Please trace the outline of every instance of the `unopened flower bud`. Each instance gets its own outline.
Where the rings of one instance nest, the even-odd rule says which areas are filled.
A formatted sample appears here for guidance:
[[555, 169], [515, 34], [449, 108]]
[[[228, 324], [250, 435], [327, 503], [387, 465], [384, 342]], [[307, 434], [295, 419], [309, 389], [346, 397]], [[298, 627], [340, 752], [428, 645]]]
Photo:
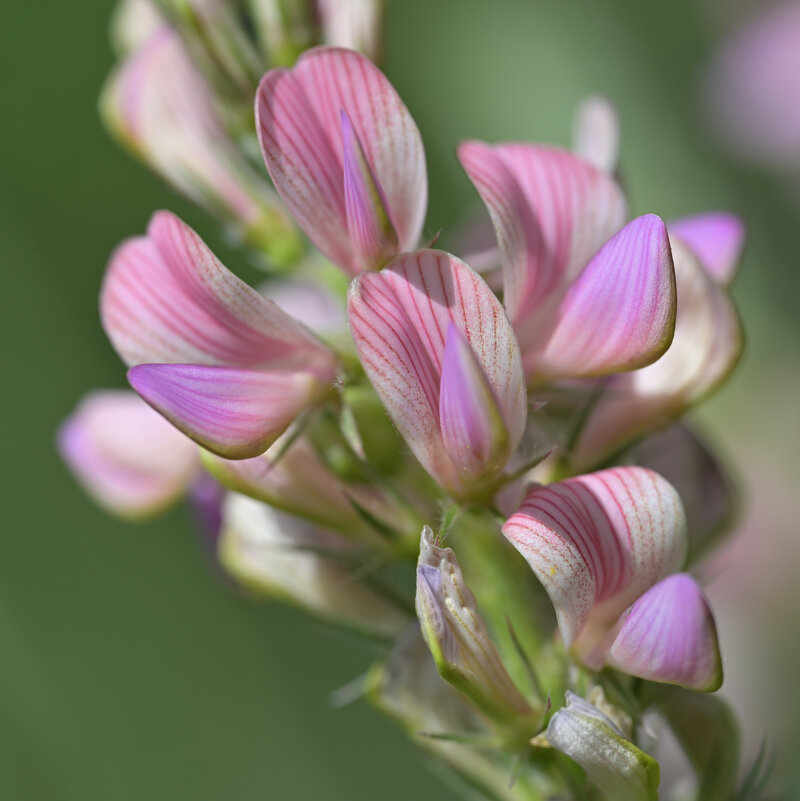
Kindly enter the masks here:
[[436, 547], [433, 531], [427, 527], [422, 532], [420, 556], [418, 564], [416, 606], [423, 634], [441, 675], [451, 684], [468, 696], [479, 709], [497, 722], [516, 725], [534, 716], [534, 711], [522, 695], [509, 675], [478, 611], [474, 596], [466, 585], [457, 559], [452, 549]]
[[602, 798], [617, 801], [657, 801], [660, 775], [658, 763], [628, 740], [609, 716], [592, 704], [571, 692], [566, 692], [567, 705], [555, 713], [551, 718], [544, 737], [535, 737], [534, 745], [549, 746], [557, 749], [576, 761], [586, 772], [589, 779], [599, 790]]

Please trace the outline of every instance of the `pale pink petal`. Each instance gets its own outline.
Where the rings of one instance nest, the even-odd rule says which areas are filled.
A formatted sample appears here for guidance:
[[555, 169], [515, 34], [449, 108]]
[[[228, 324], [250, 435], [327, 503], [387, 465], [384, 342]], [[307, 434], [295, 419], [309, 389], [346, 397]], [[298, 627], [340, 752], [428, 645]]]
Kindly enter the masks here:
[[508, 432], [511, 451], [520, 443], [526, 417], [526, 396], [519, 349], [512, 329], [498, 300], [481, 278], [458, 259], [444, 252], [428, 250], [402, 256], [380, 273], [363, 273], [351, 285], [348, 310], [352, 335], [365, 370], [392, 418], [414, 453], [426, 469], [448, 488], [456, 489], [460, 486], [452, 463], [443, 445], [439, 421], [439, 398], [447, 328], [452, 322], [467, 341], [495, 396]]
[[219, 364], [276, 369], [297, 367], [320, 371], [327, 379], [334, 369], [334, 356], [309, 331], [226, 269], [192, 229], [169, 212], [158, 212], [152, 217], [147, 236], [127, 241], [112, 256], [101, 292], [100, 306], [103, 325], [112, 343], [125, 362], [130, 365], [153, 362]]
[[132, 392], [127, 390], [106, 390], [89, 393], [60, 428], [58, 435], [59, 452], [77, 479], [96, 501], [111, 512], [127, 517], [142, 517], [157, 512], [182, 495], [198, 471], [199, 464], [197, 447]]
[[624, 196], [613, 178], [569, 152], [530, 144], [507, 144], [492, 146], [477, 142], [466, 142], [458, 150], [461, 163], [486, 205], [494, 224], [503, 264], [504, 302], [524, 352], [538, 341], [542, 322], [537, 313], [552, 294], [572, 280], [602, 245], [624, 224], [627, 214]]
[[643, 592], [680, 566], [686, 553], [685, 518], [679, 497], [673, 487], [658, 474], [640, 467], [619, 467], [573, 478], [551, 485], [531, 488], [519, 510], [505, 522], [503, 533], [528, 562], [548, 593], [554, 605], [560, 630], [566, 646], [575, 645], [583, 659], [595, 659], [594, 652], [620, 614]]
[[382, 20], [385, 0], [317, 0], [316, 5], [318, 10], [324, 42], [327, 44], [359, 51], [372, 60], [378, 62], [381, 49]]
[[389, 215], [388, 206], [383, 190], [372, 171], [349, 116], [343, 109], [340, 113], [343, 145], [344, 194], [348, 231], [359, 270], [379, 268], [396, 254], [398, 242], [396, 233]]
[[573, 149], [578, 155], [604, 172], [612, 174], [617, 170], [619, 158], [620, 126], [617, 110], [611, 101], [601, 95], [592, 95], [580, 102], [576, 109], [573, 124]]
[[746, 232], [743, 221], [736, 215], [724, 212], [709, 212], [675, 220], [669, 223], [670, 234], [676, 236], [692, 249], [703, 266], [715, 281], [724, 286], [729, 285], [735, 276], [744, 245]]
[[686, 573], [679, 573], [662, 580], [639, 598], [625, 614], [621, 627], [609, 651], [608, 661], [611, 665], [632, 675], [654, 681], [678, 684], [695, 690], [714, 691], [722, 685], [722, 668], [715, 623], [708, 601], [694, 578]]
[[427, 182], [422, 141], [412, 117], [387, 79], [370, 61], [356, 52], [324, 46], [305, 53], [292, 70], [276, 69], [267, 73], [259, 86], [256, 103], [257, 131], [266, 163], [276, 187], [297, 221], [322, 253], [348, 272], [355, 273], [361, 268], [348, 235], [344, 185], [344, 155], [340, 112], [345, 110], [352, 123], [377, 184], [384, 192], [388, 214], [396, 229], [399, 251], [412, 249], [420, 238], [427, 202]]
[[572, 455], [575, 465], [584, 468], [596, 464], [617, 451], [636, 436], [675, 419], [719, 386], [734, 368], [742, 352], [743, 336], [737, 313], [724, 291], [710, 278], [691, 251], [677, 239], [671, 241], [676, 275], [678, 308], [674, 338], [667, 352], [656, 362], [639, 370], [614, 377], [592, 409]]
[[308, 372], [272, 373], [224, 367], [186, 364], [143, 364], [129, 368], [128, 379], [133, 387], [145, 400], [178, 428], [205, 448], [226, 458], [241, 459], [253, 457], [266, 450], [302, 410], [315, 400], [323, 387]]
[[533, 349], [525, 353], [526, 373], [532, 378], [583, 377], [635, 369], [653, 361], [665, 352], [673, 336], [676, 311], [676, 286], [671, 252], [665, 224], [656, 215], [645, 215], [630, 222], [601, 248], [571, 285], [557, 309], [553, 330], [546, 335], [540, 349]]
[[508, 435], [502, 415], [491, 387], [470, 346], [454, 324], [450, 323], [447, 328], [440, 386], [439, 413], [443, 444], [462, 481], [467, 484], [478, 481], [502, 468], [510, 456]]

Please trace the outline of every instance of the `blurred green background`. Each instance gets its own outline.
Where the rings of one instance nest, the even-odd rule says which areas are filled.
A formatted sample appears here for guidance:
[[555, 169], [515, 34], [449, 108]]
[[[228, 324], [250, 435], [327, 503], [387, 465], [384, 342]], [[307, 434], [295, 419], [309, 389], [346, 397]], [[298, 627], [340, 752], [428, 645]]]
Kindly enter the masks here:
[[[95, 300], [106, 259], [119, 239], [142, 230], [152, 209], [169, 206], [195, 225], [234, 270], [242, 267], [239, 257], [225, 248], [213, 223], [174, 195], [110, 143], [96, 118], [96, 96], [113, 59], [107, 43], [107, 0], [70, 2], [5, 3], [1, 57], [3, 116], [0, 140], [0, 236], [3, 264], [4, 424], [2, 556], [0, 566], [0, 799], [96, 801], [297, 799], [454, 799], [393, 726], [361, 703], [337, 711], [326, 702], [329, 693], [360, 674], [372, 655], [368, 647], [282, 608], [250, 604], [216, 580], [181, 508], [156, 523], [134, 527], [111, 519], [84, 497], [54, 454], [53, 431], [86, 390], [124, 384], [123, 370], [100, 330]], [[428, 231], [450, 231], [477, 199], [453, 157], [460, 138], [531, 139], [568, 143], [572, 108], [588, 92], [602, 91], [618, 102], [623, 122], [623, 167], [634, 212], [653, 211], [667, 218], [710, 208], [734, 209], [747, 219], [751, 242], [735, 292], [750, 335], [747, 358], [731, 383], [700, 415], [737, 464], [749, 498], [741, 535], [716, 566], [709, 593], [717, 604], [727, 671], [726, 691], [742, 715], [750, 748], [766, 733], [784, 758], [779, 774], [789, 774], [800, 701], [794, 689], [800, 658], [794, 610], [800, 599], [796, 455], [798, 451], [798, 236], [800, 213], [777, 178], [726, 161], [698, 123], [695, 82], [729, 13], [721, 2], [614, 0], [390, 0], [385, 69], [412, 111], [426, 140], [431, 191]]]

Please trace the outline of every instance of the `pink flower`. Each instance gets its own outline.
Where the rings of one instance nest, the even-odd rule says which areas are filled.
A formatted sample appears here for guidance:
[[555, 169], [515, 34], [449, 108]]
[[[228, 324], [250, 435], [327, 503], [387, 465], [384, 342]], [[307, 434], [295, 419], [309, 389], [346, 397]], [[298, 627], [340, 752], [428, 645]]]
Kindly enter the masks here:
[[256, 101], [257, 128], [263, 156], [276, 188], [301, 228], [323, 254], [349, 274], [382, 267], [395, 255], [416, 247], [423, 225], [427, 200], [427, 182], [422, 141], [412, 117], [386, 78], [369, 60], [354, 51], [325, 47], [306, 52], [292, 69], [271, 69], [260, 83]]
[[333, 353], [308, 330], [227, 270], [192, 230], [169, 212], [159, 212], [152, 218], [146, 236], [126, 241], [111, 257], [100, 298], [102, 323], [114, 347], [130, 367], [128, 378], [135, 390], [177, 427], [208, 450], [229, 458], [248, 458], [263, 452], [286, 428], [298, 413], [321, 398], [335, 377], [337, 361]]
[[569, 152], [530, 144], [505, 144], [494, 146], [470, 141], [459, 148], [459, 160], [487, 206], [495, 228], [502, 261], [504, 305], [518, 337], [529, 384], [562, 378], [595, 376], [633, 369], [650, 363], [664, 353], [672, 339], [676, 309], [675, 277], [665, 224], [656, 215], [644, 215], [625, 225], [627, 210], [623, 192], [611, 176]]
[[519, 346], [501, 305], [484, 281], [459, 259], [440, 251], [428, 250], [402, 256], [381, 272], [361, 274], [351, 284], [348, 309], [351, 330], [363, 367], [394, 422], [423, 466], [440, 484], [456, 495], [467, 495], [497, 474], [520, 443], [526, 419], [526, 393]]
[[502, 532], [528, 562], [553, 601], [563, 642], [589, 668], [598, 669], [607, 663], [633, 675], [708, 691], [719, 688], [722, 674], [714, 622], [706, 598], [690, 575], [675, 573], [682, 566], [687, 548], [685, 515], [675, 489], [659, 475], [640, 467], [619, 467], [529, 489], [520, 509], [506, 521]]

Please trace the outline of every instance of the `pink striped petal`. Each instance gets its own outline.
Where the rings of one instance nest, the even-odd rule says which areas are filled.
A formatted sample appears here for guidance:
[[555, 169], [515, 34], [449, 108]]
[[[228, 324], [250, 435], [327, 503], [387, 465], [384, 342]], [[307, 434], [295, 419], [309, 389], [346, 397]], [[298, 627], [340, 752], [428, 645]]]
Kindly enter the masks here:
[[542, 378], [591, 376], [634, 369], [652, 362], [665, 352], [673, 338], [676, 312], [676, 293], [674, 269], [666, 228], [661, 219], [654, 215], [644, 215], [629, 223], [601, 248], [572, 284], [558, 307], [554, 329], [547, 336], [540, 350], [533, 349], [525, 354], [527, 375]]
[[255, 456], [265, 451], [303, 409], [315, 400], [325, 388], [308, 372], [272, 373], [224, 367], [186, 364], [141, 364], [128, 370], [128, 379], [132, 386], [145, 400], [178, 428], [205, 448], [226, 458], [243, 459]]
[[347, 112], [340, 111], [343, 145], [344, 192], [347, 223], [350, 240], [360, 270], [382, 267], [397, 251], [398, 239], [388, 212], [388, 205], [382, 188], [373, 173]]
[[348, 310], [352, 335], [365, 370], [396, 425], [423, 466], [443, 485], [456, 492], [461, 488], [457, 471], [444, 446], [439, 417], [440, 395], [447, 329], [452, 323], [469, 345], [495, 397], [508, 433], [510, 452], [516, 448], [522, 436], [526, 417], [526, 395], [519, 349], [512, 329], [498, 300], [481, 278], [457, 258], [441, 251], [425, 250], [403, 256], [379, 273], [362, 273], [351, 285]]
[[158, 212], [151, 219], [147, 236], [127, 241], [112, 255], [101, 293], [100, 306], [103, 325], [112, 343], [125, 362], [130, 365], [152, 362], [218, 364], [276, 369], [301, 367], [331, 376], [335, 365], [334, 355], [305, 328], [226, 269], [192, 229], [169, 212]]
[[502, 532], [528, 562], [548, 593], [555, 608], [560, 631], [567, 647], [574, 645], [580, 657], [589, 662], [596, 660], [595, 648], [602, 645], [610, 627], [624, 610], [643, 592], [680, 566], [686, 553], [686, 524], [681, 502], [674, 488], [658, 474], [640, 467], [619, 467], [573, 478], [552, 485], [530, 488], [519, 510], [506, 521]]
[[58, 446], [61, 456], [82, 486], [101, 506], [120, 516], [138, 518], [158, 512], [184, 493], [198, 471], [199, 463], [196, 446], [147, 405], [133, 392], [125, 390], [94, 391], [83, 399], [75, 411], [59, 428]]
[[572, 154], [558, 149], [526, 144], [505, 144], [492, 147], [478, 142], [466, 142], [458, 150], [460, 162], [486, 204], [495, 227], [503, 264], [504, 302], [524, 352], [537, 343], [541, 335], [542, 319], [538, 312], [555, 291], [566, 286], [605, 242], [624, 224], [627, 214], [624, 196], [613, 178]]
[[440, 384], [439, 417], [444, 446], [463, 483], [469, 484], [491, 475], [504, 466], [510, 456], [508, 435], [499, 406], [490, 385], [469, 344], [453, 323], [448, 323]]
[[625, 614], [622, 625], [609, 651], [608, 663], [632, 675], [654, 681], [678, 684], [695, 690], [715, 691], [722, 685], [722, 668], [715, 623], [708, 601], [694, 578], [686, 573], [679, 573], [662, 580], [639, 598]]
[[325, 46], [305, 53], [292, 70], [274, 69], [266, 74], [259, 87], [256, 103], [257, 128], [262, 151], [275, 186], [299, 224], [322, 253], [346, 271], [355, 274], [362, 268], [348, 231], [344, 181], [344, 148], [340, 111], [345, 111], [352, 123], [377, 186], [383, 189], [388, 214], [397, 234], [399, 251], [412, 249], [417, 243], [422, 229], [427, 201], [427, 182], [422, 141], [413, 119], [390, 83], [376, 67], [358, 52]]
[[670, 234], [676, 236], [692, 249], [703, 266], [715, 281], [724, 286], [729, 285], [735, 276], [744, 245], [746, 232], [743, 221], [735, 215], [724, 212], [709, 212], [671, 221], [669, 225]]
[[613, 175], [617, 169], [619, 159], [620, 125], [617, 110], [611, 101], [600, 95], [586, 97], [576, 108], [573, 124], [573, 149], [579, 156], [603, 171]]
[[678, 309], [674, 339], [666, 354], [653, 364], [630, 373], [614, 377], [592, 409], [573, 453], [574, 464], [583, 468], [593, 465], [617, 451], [636, 436], [675, 419], [719, 386], [735, 366], [742, 352], [743, 337], [737, 313], [728, 297], [703, 269], [694, 254], [678, 240], [672, 240], [672, 246], [676, 275]]

